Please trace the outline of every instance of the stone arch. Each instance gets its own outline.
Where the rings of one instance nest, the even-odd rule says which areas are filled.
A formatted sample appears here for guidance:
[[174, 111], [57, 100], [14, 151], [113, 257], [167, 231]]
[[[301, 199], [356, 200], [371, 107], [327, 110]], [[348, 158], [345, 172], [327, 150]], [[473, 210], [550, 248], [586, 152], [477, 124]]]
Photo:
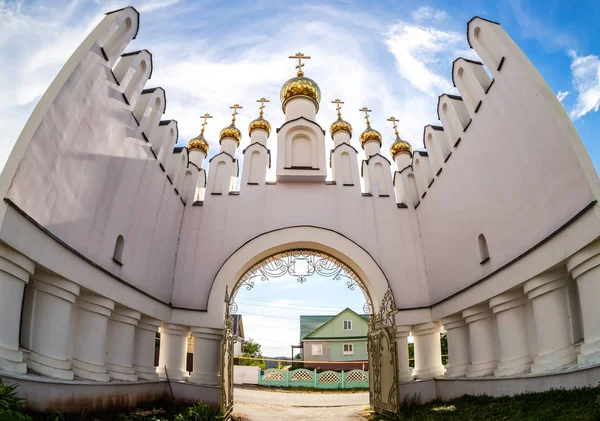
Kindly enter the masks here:
[[333, 230], [312, 226], [292, 226], [268, 232], [253, 238], [240, 247], [224, 261], [213, 281], [209, 295], [206, 312], [194, 314], [195, 323], [207, 327], [222, 328], [225, 312], [225, 304], [224, 300], [226, 288], [231, 291], [249, 269], [269, 257], [282, 252], [297, 249], [311, 249], [330, 255], [350, 268], [362, 281], [371, 297], [374, 312], [378, 312], [380, 303], [390, 286], [385, 274], [379, 265], [366, 249], [354, 241]]

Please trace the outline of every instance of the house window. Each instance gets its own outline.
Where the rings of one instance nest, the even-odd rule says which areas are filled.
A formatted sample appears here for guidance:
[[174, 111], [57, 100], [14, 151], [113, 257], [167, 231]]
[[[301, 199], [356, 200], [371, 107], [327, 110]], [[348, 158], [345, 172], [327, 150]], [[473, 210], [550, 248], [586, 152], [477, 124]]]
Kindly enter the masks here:
[[350, 320], [345, 320], [344, 323], [344, 330], [352, 330], [352, 321]]
[[346, 355], [354, 355], [353, 344], [344, 344], [344, 349], [343, 354]]
[[322, 356], [323, 354], [323, 345], [321, 344], [312, 344], [311, 347], [311, 354], [317, 356]]

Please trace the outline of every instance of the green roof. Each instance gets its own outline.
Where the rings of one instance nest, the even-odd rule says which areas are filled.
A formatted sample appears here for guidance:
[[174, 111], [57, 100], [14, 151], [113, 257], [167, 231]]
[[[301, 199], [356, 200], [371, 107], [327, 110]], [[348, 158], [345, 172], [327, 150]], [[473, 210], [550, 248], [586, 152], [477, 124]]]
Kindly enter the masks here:
[[[303, 339], [338, 315], [347, 309], [343, 309], [340, 313], [333, 315], [300, 315], [300, 339]], [[367, 320], [369, 319], [369, 314], [360, 314], [360, 316]]]

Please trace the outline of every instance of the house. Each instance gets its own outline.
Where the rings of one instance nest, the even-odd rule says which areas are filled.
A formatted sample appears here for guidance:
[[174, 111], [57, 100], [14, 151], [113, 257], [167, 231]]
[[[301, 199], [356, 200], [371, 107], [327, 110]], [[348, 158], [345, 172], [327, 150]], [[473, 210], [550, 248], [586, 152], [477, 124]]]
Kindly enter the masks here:
[[300, 315], [300, 340], [303, 352], [304, 368], [314, 368], [346, 370], [367, 367], [368, 363], [367, 343], [368, 323], [369, 314], [359, 314], [347, 308], [336, 315]]

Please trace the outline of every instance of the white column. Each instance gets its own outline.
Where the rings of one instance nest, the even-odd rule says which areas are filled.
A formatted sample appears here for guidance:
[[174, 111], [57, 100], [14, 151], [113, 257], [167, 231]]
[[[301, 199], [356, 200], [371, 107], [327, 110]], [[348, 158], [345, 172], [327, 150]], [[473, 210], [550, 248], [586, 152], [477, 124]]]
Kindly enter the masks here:
[[575, 253], [567, 262], [567, 267], [570, 272], [577, 283], [581, 310], [584, 337], [584, 341], [581, 347], [578, 359], [578, 364], [595, 364], [600, 363], [600, 252], [600, 240]]
[[532, 302], [536, 335], [537, 348], [530, 371], [534, 373], [552, 370], [575, 362], [577, 357], [575, 349], [572, 343], [571, 327], [569, 321], [569, 316], [567, 293], [565, 288], [567, 275], [565, 268], [560, 268], [543, 273], [529, 280], [524, 285], [524, 291]]
[[152, 380], [157, 380], [158, 376], [156, 372], [155, 361], [155, 350], [156, 334], [161, 324], [159, 320], [143, 315], [135, 328], [134, 347], [135, 351], [134, 360], [134, 367], [139, 379]]
[[193, 362], [193, 370], [188, 381], [206, 385], [212, 385], [216, 386], [220, 385], [220, 377], [221, 345], [223, 337], [223, 329], [219, 329], [198, 327], [191, 327], [191, 333], [194, 339]]
[[443, 376], [445, 370], [441, 362], [441, 344], [440, 339], [441, 323], [438, 321], [416, 325], [412, 327], [412, 332], [414, 339], [415, 368], [413, 372], [414, 379], [429, 379]]
[[525, 305], [526, 301], [522, 291], [520, 289], [499, 295], [491, 299], [489, 305], [495, 315], [500, 349], [500, 360], [494, 374], [497, 376], [507, 376], [529, 372], [532, 361], [529, 348], [527, 334], [525, 310]]
[[469, 331], [466, 322], [461, 314], [456, 314], [442, 319], [443, 325], [447, 333], [448, 349], [448, 366], [444, 375], [445, 378], [454, 378], [466, 376], [467, 369], [470, 362], [469, 339]]
[[478, 377], [492, 375], [497, 365], [495, 358], [495, 352], [493, 314], [487, 305], [478, 305], [465, 310], [462, 314], [465, 319], [469, 329], [469, 346], [471, 362], [467, 368], [466, 377]]
[[185, 326], [174, 324], [163, 323], [158, 331], [161, 333], [160, 345], [159, 364], [157, 371], [160, 378], [168, 378], [172, 380], [184, 380], [190, 375], [186, 370], [187, 344], [189, 333], [189, 329]]
[[79, 285], [57, 275], [43, 273], [35, 276], [35, 290], [34, 312], [32, 320], [31, 345], [31, 351], [28, 362], [28, 368], [43, 375], [64, 380], [72, 380], [74, 375], [71, 369], [70, 352], [73, 306], [80, 291]]
[[82, 292], [76, 302], [77, 308], [77, 319], [74, 352], [72, 365], [73, 371], [77, 377], [100, 382], [108, 382], [110, 379], [106, 364], [106, 337], [108, 320], [114, 307], [113, 301], [90, 292]]
[[412, 381], [413, 379], [412, 373], [410, 372], [409, 365], [408, 337], [410, 334], [411, 326], [396, 326], [396, 338], [398, 361], [398, 379], [400, 382], [407, 381]]
[[0, 371], [24, 374], [27, 370], [26, 364], [23, 359], [23, 354], [19, 347], [19, 334], [21, 319], [23, 297], [25, 286], [29, 281], [30, 276], [34, 271], [34, 262], [5, 245], [0, 244]]
[[136, 327], [141, 317], [140, 313], [134, 310], [121, 306], [117, 306], [113, 312], [108, 324], [107, 365], [111, 379], [127, 381], [137, 381], [138, 377], [134, 368], [134, 343]]

